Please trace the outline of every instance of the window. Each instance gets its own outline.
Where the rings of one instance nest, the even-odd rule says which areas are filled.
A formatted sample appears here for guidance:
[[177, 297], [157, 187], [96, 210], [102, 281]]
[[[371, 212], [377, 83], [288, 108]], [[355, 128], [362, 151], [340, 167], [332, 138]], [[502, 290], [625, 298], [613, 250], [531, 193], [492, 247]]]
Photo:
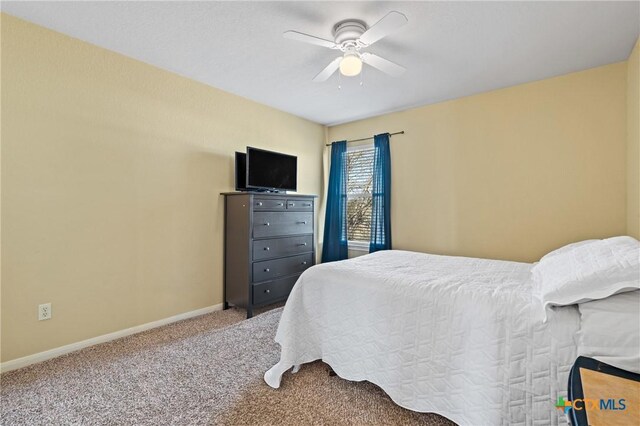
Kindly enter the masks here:
[[367, 247], [370, 240], [372, 206], [373, 174], [373, 169], [374, 149], [371, 145], [364, 147], [359, 147], [349, 148], [346, 154], [347, 156], [347, 238], [351, 246], [356, 246]]

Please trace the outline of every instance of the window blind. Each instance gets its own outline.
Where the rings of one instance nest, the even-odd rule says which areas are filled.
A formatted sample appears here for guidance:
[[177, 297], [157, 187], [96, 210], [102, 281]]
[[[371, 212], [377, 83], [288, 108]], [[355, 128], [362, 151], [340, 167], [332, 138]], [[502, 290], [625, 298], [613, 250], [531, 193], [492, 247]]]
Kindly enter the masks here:
[[372, 205], [373, 169], [374, 149], [372, 148], [358, 149], [351, 150], [346, 153], [347, 157], [347, 238], [351, 241], [364, 241], [369, 242], [370, 238]]

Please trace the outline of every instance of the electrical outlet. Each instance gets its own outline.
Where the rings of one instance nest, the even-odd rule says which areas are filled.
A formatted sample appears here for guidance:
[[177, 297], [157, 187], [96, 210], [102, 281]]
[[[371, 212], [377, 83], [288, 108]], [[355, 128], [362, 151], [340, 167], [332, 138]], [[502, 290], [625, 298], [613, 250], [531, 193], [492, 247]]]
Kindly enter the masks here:
[[51, 303], [45, 303], [47, 304], [43, 304], [39, 305], [38, 310], [38, 319], [39, 321], [51, 319], [52, 315], [52, 312]]

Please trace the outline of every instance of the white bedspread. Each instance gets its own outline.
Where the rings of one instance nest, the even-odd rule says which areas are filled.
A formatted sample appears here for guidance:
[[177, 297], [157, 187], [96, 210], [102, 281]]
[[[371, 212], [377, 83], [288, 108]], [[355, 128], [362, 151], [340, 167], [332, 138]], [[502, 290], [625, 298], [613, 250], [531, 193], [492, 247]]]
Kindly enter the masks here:
[[320, 359], [329, 364], [341, 378], [356, 381], [367, 380], [381, 387], [398, 405], [420, 412], [436, 412], [460, 424], [477, 425], [557, 424], [565, 422], [562, 412], [553, 406], [559, 395], [565, 396], [568, 373], [576, 357], [575, 336], [579, 327], [579, 314], [575, 307], [558, 308], [548, 314], [548, 322], [542, 323], [540, 301], [531, 297], [530, 264], [470, 258], [441, 256], [401, 251], [383, 251], [345, 261], [323, 264], [310, 268], [300, 277], [285, 306], [275, 339], [281, 346], [281, 360], [265, 374], [265, 381], [274, 388], [279, 387], [283, 373], [293, 366]]

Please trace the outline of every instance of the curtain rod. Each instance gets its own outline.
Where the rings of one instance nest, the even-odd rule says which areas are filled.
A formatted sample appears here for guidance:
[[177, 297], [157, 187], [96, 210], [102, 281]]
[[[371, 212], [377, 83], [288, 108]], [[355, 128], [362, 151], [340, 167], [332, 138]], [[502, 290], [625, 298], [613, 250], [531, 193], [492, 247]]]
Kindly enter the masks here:
[[[363, 138], [351, 140], [347, 140], [346, 142], [348, 143], [355, 142], [370, 140], [374, 139], [373, 137], [369, 137], [367, 138]], [[389, 133], [390, 136], [401, 134], [403, 134], [406, 132], [402, 131], [398, 131], [400, 132]], [[329, 143], [325, 145], [327, 146], [331, 146], [333, 144]]]

